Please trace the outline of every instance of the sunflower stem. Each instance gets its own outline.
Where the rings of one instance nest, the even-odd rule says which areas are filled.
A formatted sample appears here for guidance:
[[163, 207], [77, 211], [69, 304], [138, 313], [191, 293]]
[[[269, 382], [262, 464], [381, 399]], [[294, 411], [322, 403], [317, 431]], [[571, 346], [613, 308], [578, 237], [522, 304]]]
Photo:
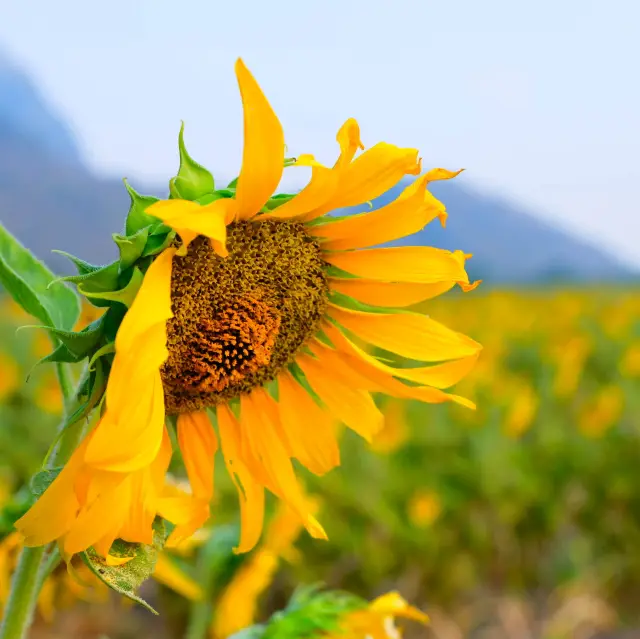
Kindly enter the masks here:
[[[57, 551], [51, 545], [30, 548], [25, 546], [21, 551], [19, 560], [11, 582], [11, 589], [0, 628], [0, 639], [26, 639], [28, 631], [31, 625], [39, 593], [48, 573], [49, 561], [55, 562]], [[82, 436], [83, 428], [67, 428], [66, 417], [70, 409], [82, 383], [82, 376], [78, 387], [74, 389], [71, 375], [67, 367], [58, 365], [57, 370], [60, 385], [65, 401], [65, 413], [58, 429], [57, 442], [45, 464], [45, 468], [51, 469], [64, 464]], [[42, 559], [47, 558], [44, 564]]]
[[213, 607], [211, 601], [206, 599], [202, 601], [197, 601], [192, 603], [189, 617], [189, 621], [185, 639], [204, 639], [208, 636], [209, 628], [213, 614]]

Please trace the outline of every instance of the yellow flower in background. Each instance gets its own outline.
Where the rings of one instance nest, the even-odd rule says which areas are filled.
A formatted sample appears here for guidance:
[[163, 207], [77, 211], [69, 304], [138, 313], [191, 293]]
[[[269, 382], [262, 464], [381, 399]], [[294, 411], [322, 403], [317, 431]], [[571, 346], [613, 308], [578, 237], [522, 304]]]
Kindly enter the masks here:
[[440, 497], [435, 491], [422, 489], [416, 492], [409, 501], [407, 509], [409, 518], [413, 525], [419, 528], [427, 528], [433, 524], [439, 517], [442, 511], [442, 505]]
[[416, 608], [411, 606], [396, 592], [390, 592], [374, 600], [367, 609], [349, 613], [344, 618], [339, 631], [326, 635], [324, 639], [400, 639], [401, 635], [394, 622], [397, 618], [412, 620], [426, 625], [429, 621], [428, 616]]
[[19, 368], [16, 362], [8, 354], [0, 353], [0, 403], [17, 389], [19, 382]]
[[[292, 462], [293, 458], [319, 476], [340, 464], [334, 424], [338, 420], [370, 441], [383, 425], [383, 416], [372, 399], [372, 392], [431, 403], [453, 402], [472, 407], [472, 402], [444, 391], [472, 370], [482, 346], [419, 312], [393, 311], [436, 296], [458, 285], [464, 290], [474, 289], [465, 270], [466, 254], [427, 247], [369, 248], [414, 233], [436, 218], [445, 219], [445, 208], [426, 190], [431, 181], [454, 178], [458, 173], [437, 168], [422, 175], [417, 150], [380, 143], [356, 157], [362, 146], [358, 124], [351, 118], [338, 131], [339, 156], [332, 168], [322, 165], [309, 155], [300, 156], [295, 165], [311, 167], [310, 184], [275, 209], [266, 208], [283, 175], [285, 145], [282, 126], [249, 70], [238, 60], [236, 72], [244, 109], [244, 153], [234, 197], [221, 197], [206, 204], [177, 199], [157, 202], [145, 210], [179, 233], [180, 241], [159, 254], [149, 267], [135, 299], [118, 329], [104, 412], [94, 428], [51, 486], [17, 525], [31, 546], [59, 539], [66, 555], [92, 546], [105, 557], [115, 538], [150, 544], [152, 522], [157, 513], [176, 524], [167, 545], [176, 546], [206, 522], [213, 493], [213, 463], [218, 447], [239, 494], [242, 528], [237, 553], [253, 549], [262, 531], [265, 488], [287, 503], [311, 536], [325, 538], [325, 532], [313, 515], [297, 481]], [[177, 416], [177, 437], [191, 485], [191, 494], [163, 484], [172, 449], [164, 424], [166, 415]], [[420, 176], [393, 202], [373, 212], [339, 220], [328, 213], [375, 199], [408, 175]], [[367, 353], [355, 340], [428, 365], [412, 368], [395, 367]], [[355, 311], [347, 296], [379, 309]], [[214, 430], [207, 409], [215, 413]]]
[[516, 439], [522, 436], [531, 426], [535, 418], [538, 409], [539, 401], [536, 391], [528, 381], [522, 381], [517, 384], [511, 396], [511, 402], [507, 409], [503, 425], [504, 432], [508, 437]]
[[591, 350], [591, 344], [589, 340], [586, 336], [576, 336], [567, 342], [564, 342], [557, 346], [556, 354], [557, 370], [553, 385], [556, 396], [565, 398], [571, 396], [575, 391], [578, 385], [583, 369], [586, 360]]
[[633, 378], [640, 377], [640, 340], [631, 343], [627, 348], [620, 363], [619, 368], [622, 375], [628, 378]]
[[384, 418], [384, 423], [383, 427], [373, 438], [371, 444], [372, 450], [379, 453], [390, 453], [398, 449], [409, 437], [409, 431], [406, 414], [407, 410], [407, 402], [400, 400], [391, 400], [386, 405], [383, 412]]
[[[259, 598], [271, 584], [279, 565], [281, 558], [291, 561], [297, 559], [293, 546], [302, 529], [300, 518], [283, 502], [267, 529], [265, 539], [261, 545], [238, 570], [223, 592], [215, 608], [215, 616], [211, 628], [211, 639], [223, 639], [255, 623]], [[309, 506], [315, 511], [318, 503], [310, 499]]]
[[592, 400], [584, 408], [581, 414], [578, 424], [579, 429], [585, 436], [597, 438], [602, 436], [612, 427], [617, 423], [621, 416], [624, 405], [624, 394], [622, 389], [616, 385], [609, 385], [601, 388]]

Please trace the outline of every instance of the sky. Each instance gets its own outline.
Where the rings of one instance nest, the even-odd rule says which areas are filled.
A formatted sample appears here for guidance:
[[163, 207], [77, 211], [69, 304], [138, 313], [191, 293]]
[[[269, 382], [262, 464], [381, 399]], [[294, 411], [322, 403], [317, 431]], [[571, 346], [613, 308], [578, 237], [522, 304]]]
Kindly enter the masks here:
[[[189, 153], [198, 161], [227, 179], [237, 175], [242, 151], [242, 113], [232, 64], [240, 55], [256, 77], [282, 121], [290, 154], [311, 153], [330, 163], [336, 156], [335, 131], [349, 116], [358, 119], [366, 147], [382, 141], [420, 149], [425, 167], [466, 168], [460, 184], [524, 205], [526, 209], [609, 250], [623, 260], [640, 266], [640, 220], [637, 187], [640, 183], [640, 84], [638, 80], [640, 4], [637, 0], [458, 0], [451, 2], [424, 0], [234, 0], [223, 4], [212, 0], [110, 0], [104, 3], [81, 0], [3, 2], [0, 26], [0, 44], [30, 73], [54, 108], [71, 123], [87, 160], [96, 172], [143, 182], [164, 182], [177, 171], [177, 134], [182, 119]], [[304, 185], [302, 169], [289, 169], [290, 183]]]

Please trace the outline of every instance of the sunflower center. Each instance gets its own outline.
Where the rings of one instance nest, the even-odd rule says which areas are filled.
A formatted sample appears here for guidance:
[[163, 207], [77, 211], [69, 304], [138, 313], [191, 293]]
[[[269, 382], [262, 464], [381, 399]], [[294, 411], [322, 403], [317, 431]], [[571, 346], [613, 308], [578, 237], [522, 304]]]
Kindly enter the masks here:
[[227, 246], [230, 255], [224, 259], [215, 254], [207, 238], [200, 237], [192, 242], [186, 256], [174, 258], [171, 287], [173, 317], [167, 324], [168, 358], [162, 369], [167, 414], [175, 414], [197, 410], [226, 401], [274, 379], [280, 371], [293, 361], [301, 346], [317, 332], [326, 307], [328, 290], [325, 271], [326, 267], [317, 242], [306, 233], [302, 224], [283, 221], [235, 222], [228, 227]]

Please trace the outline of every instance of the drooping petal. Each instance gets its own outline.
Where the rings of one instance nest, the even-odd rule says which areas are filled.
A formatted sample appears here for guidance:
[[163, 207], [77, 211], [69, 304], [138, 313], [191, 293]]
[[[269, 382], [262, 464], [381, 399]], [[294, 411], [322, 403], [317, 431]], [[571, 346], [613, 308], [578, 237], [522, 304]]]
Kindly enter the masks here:
[[85, 459], [86, 463], [92, 467], [115, 472], [132, 472], [150, 464], [157, 454], [161, 446], [164, 427], [164, 393], [159, 370], [138, 387], [131, 386], [130, 391], [130, 400], [119, 409], [107, 409], [88, 447]]
[[394, 282], [433, 283], [448, 282], [469, 284], [469, 279], [464, 266], [465, 257], [461, 251], [454, 252], [427, 246], [380, 248], [346, 252], [324, 253], [323, 260], [351, 274], [368, 278]]
[[329, 277], [328, 281], [330, 289], [351, 297], [361, 302], [374, 306], [393, 308], [399, 308], [410, 306], [445, 293], [456, 284], [451, 281], [423, 284], [424, 283], [386, 282], [356, 278], [345, 279], [341, 278]]
[[98, 497], [82, 509], [68, 534], [64, 538], [63, 548], [66, 553], [73, 554], [84, 550], [105, 537], [106, 533], [111, 533], [120, 529], [128, 515], [131, 502], [131, 476], [124, 474], [114, 474], [112, 486], [107, 490], [103, 490]]
[[239, 543], [233, 552], [240, 553], [248, 552], [255, 546], [262, 531], [264, 516], [264, 488], [255, 479], [241, 456], [241, 445], [239, 425], [228, 406], [222, 404], [217, 407], [218, 425], [222, 451], [227, 469], [238, 492], [241, 512], [241, 534]]
[[76, 518], [80, 504], [75, 492], [75, 485], [83, 464], [83, 459], [90, 436], [87, 436], [73, 454], [61, 472], [36, 502], [15, 524], [16, 529], [25, 537], [25, 547], [38, 546], [46, 544], [61, 537], [68, 532]]
[[411, 185], [405, 189], [401, 196], [387, 205], [369, 213], [354, 215], [343, 220], [310, 227], [308, 233], [321, 239], [323, 250], [344, 250], [361, 248], [381, 244], [416, 233], [437, 216], [441, 209], [425, 203], [425, 192], [427, 184], [427, 175], [417, 179], [418, 187]]
[[226, 257], [228, 253], [226, 247], [226, 228], [228, 218], [237, 215], [237, 201], [230, 198], [222, 198], [204, 206], [192, 201], [176, 199], [158, 201], [146, 209], [147, 213], [156, 217], [176, 231], [181, 237], [183, 244], [179, 252], [184, 256], [191, 241], [200, 234], [211, 239], [214, 250], [222, 257]]
[[309, 395], [307, 391], [295, 381], [291, 374], [286, 371], [279, 375], [278, 380], [279, 395], [278, 402], [278, 410], [280, 419], [291, 449], [292, 455], [296, 458], [307, 468], [317, 475], [322, 475], [340, 464], [340, 453], [331, 419], [315, 402]]
[[351, 385], [337, 375], [337, 371], [325, 368], [316, 360], [307, 355], [302, 355], [295, 360], [304, 373], [307, 380], [314, 391], [325, 405], [331, 414], [368, 441], [383, 427], [384, 418], [367, 391]]
[[334, 350], [316, 340], [310, 347], [324, 368], [328, 370], [338, 371], [342, 381], [350, 387], [383, 393], [394, 397], [406, 399], [414, 399], [428, 403], [441, 403], [453, 401], [474, 410], [475, 405], [465, 398], [450, 394], [431, 386], [410, 386], [400, 381], [393, 376], [394, 369], [387, 367], [375, 365], [372, 361], [347, 353]]
[[431, 362], [446, 361], [476, 355], [482, 346], [470, 338], [454, 331], [428, 317], [414, 313], [399, 313], [395, 314], [377, 313], [368, 313], [346, 309], [330, 304], [328, 310], [329, 315], [350, 331], [357, 335], [363, 340], [381, 348], [407, 358]]
[[178, 442], [194, 496], [209, 501], [213, 498], [214, 460], [218, 447], [217, 436], [205, 411], [200, 411], [178, 415]]
[[312, 514], [300, 487], [284, 443], [273, 420], [277, 415], [273, 401], [263, 388], [257, 388], [250, 394], [241, 395], [241, 420], [243, 431], [247, 435], [243, 442], [248, 453], [245, 457], [252, 465], [260, 467], [260, 473], [268, 478], [267, 486], [272, 492], [285, 501], [297, 512], [309, 534], [315, 538], [327, 539], [325, 531]]
[[242, 164], [236, 190], [237, 213], [238, 219], [250, 219], [256, 215], [275, 191], [280, 181], [284, 166], [285, 147], [283, 130], [280, 122], [258, 84], [241, 59], [236, 62], [236, 73], [243, 103], [244, 119], [244, 146]]
[[425, 367], [411, 368], [395, 368], [387, 365], [365, 352], [343, 335], [337, 327], [327, 322], [323, 325], [325, 332], [336, 348], [342, 352], [353, 356], [363, 361], [369, 368], [373, 368], [392, 376], [441, 389], [447, 388], [456, 384], [472, 370], [476, 363], [479, 355], [479, 351], [473, 355], [461, 359]]

